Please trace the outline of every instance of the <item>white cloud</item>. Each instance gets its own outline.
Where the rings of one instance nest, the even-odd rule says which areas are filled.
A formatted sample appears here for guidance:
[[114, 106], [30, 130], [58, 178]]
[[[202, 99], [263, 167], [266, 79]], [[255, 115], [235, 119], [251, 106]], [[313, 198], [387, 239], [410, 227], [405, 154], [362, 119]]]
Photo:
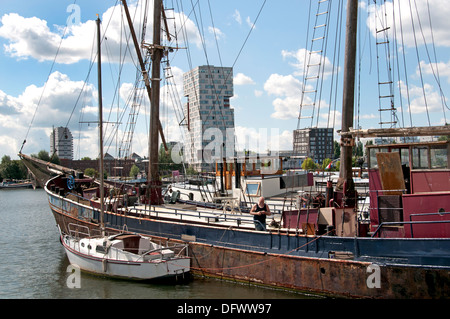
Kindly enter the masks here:
[[[295, 68], [293, 74], [293, 75], [298, 76], [303, 76], [305, 64], [305, 58], [310, 65], [309, 72], [308, 76], [317, 76], [319, 71], [321, 71], [320, 76], [325, 79], [332, 74], [333, 70], [333, 66], [331, 62], [327, 57], [323, 57], [320, 53], [311, 53], [311, 57], [309, 59], [309, 51], [305, 49], [300, 49], [296, 51], [290, 51], [282, 50], [281, 54], [284, 59], [293, 59], [293, 62], [288, 63]], [[318, 69], [325, 67], [323, 71]]]
[[208, 27], [208, 32], [216, 37], [218, 40], [223, 38], [225, 36], [223, 32], [219, 29], [211, 26]]
[[245, 75], [242, 73], [237, 73], [233, 80], [233, 84], [236, 85], [242, 85], [255, 84], [255, 83], [249, 76]]
[[264, 90], [270, 95], [279, 96], [272, 102], [275, 112], [271, 114], [271, 118], [282, 119], [292, 119], [298, 117], [301, 94], [301, 82], [292, 75], [284, 76], [277, 74], [272, 74], [264, 84]]
[[[49, 77], [44, 89], [44, 85], [40, 87], [33, 85], [28, 86], [19, 96], [15, 97], [0, 91], [0, 136], [16, 139], [15, 143], [9, 142], [2, 142], [4, 153], [12, 157], [16, 155], [19, 150], [17, 143], [21, 142], [26, 136], [31, 120], [33, 120], [25, 148], [30, 151], [26, 153], [36, 153], [43, 149], [49, 150], [49, 137], [52, 126], [66, 126], [71, 115], [84, 83], [81, 81], [73, 81], [66, 75], [59, 72], [54, 72]], [[84, 92], [79, 102], [79, 107], [88, 107], [96, 102], [97, 95], [93, 85], [88, 84], [84, 88]], [[86, 116], [85, 120], [92, 120], [97, 118], [96, 114]], [[73, 124], [78, 118], [72, 120], [72, 125], [68, 124], [73, 133], [76, 128]]]
[[259, 97], [263, 95], [263, 91], [259, 90], [254, 90], [254, 93], [255, 97]]
[[[421, 69], [424, 74], [433, 75], [439, 76], [442, 82], [442, 78], [447, 78], [447, 82], [450, 83], [450, 61], [446, 63], [445, 62], [435, 63], [427, 63], [421, 60], [420, 65]], [[419, 70], [417, 67], [416, 74], [417, 75], [419, 75]]]
[[300, 97], [291, 96], [283, 98], [276, 98], [273, 102], [275, 112], [271, 114], [271, 118], [281, 119], [285, 120], [297, 118], [299, 115], [299, 111]]
[[[14, 13], [2, 15], [0, 30], [0, 36], [6, 39], [10, 42], [4, 45], [5, 52], [11, 56], [20, 59], [32, 58], [41, 61], [52, 61], [58, 51], [57, 63], [70, 64], [95, 58], [95, 54], [92, 54], [92, 48], [96, 35], [96, 23], [93, 19], [83, 23], [73, 24], [68, 27], [62, 41], [64, 26], [54, 26], [53, 30], [47, 25], [47, 21], [34, 17], [26, 18]], [[118, 62], [120, 58], [121, 46], [126, 46], [128, 42], [134, 56], [135, 53], [127, 24], [122, 21], [122, 12], [119, 5], [108, 8], [102, 15], [102, 32], [105, 38], [103, 44], [107, 44], [108, 50], [102, 50], [103, 61]], [[184, 26], [185, 32], [176, 32], [182, 35], [183, 39], [178, 39], [179, 44], [188, 41], [201, 47], [201, 38], [195, 23], [184, 14], [175, 12], [173, 18], [174, 23], [169, 25], [170, 33], [175, 35], [174, 24], [179, 28]], [[142, 8], [135, 5], [129, 5], [130, 15], [140, 17]], [[134, 25], [135, 32], [142, 29], [142, 22], [135, 20]], [[145, 42], [151, 43], [152, 33], [147, 31]], [[146, 30], [152, 30], [152, 19], [148, 19], [148, 24]], [[148, 16], [152, 17], [152, 8], [149, 9]], [[222, 36], [221, 30], [216, 30]], [[121, 25], [125, 25], [123, 31]]]
[[272, 74], [265, 83], [264, 86], [265, 91], [270, 95], [286, 96], [297, 95], [299, 96], [301, 92], [301, 84], [299, 80], [293, 76], [289, 75], [285, 76], [277, 74]]
[[1, 19], [0, 36], [9, 40], [9, 44], [4, 45], [5, 52], [11, 56], [20, 59], [24, 59], [33, 58], [39, 61], [53, 61], [60, 45], [57, 62], [62, 63], [72, 63], [77, 62], [82, 59], [89, 59], [91, 50], [92, 41], [86, 40], [94, 38], [95, 25], [94, 21], [89, 21], [83, 24], [72, 26], [70, 35], [61, 42], [62, 35], [58, 32], [59, 28], [54, 31], [50, 30], [46, 21], [35, 17], [25, 18], [14, 13], [4, 15]]
[[242, 24], [242, 19], [240, 13], [236, 8], [233, 15], [234, 20], [239, 24]]
[[286, 130], [280, 132], [280, 129], [276, 128], [260, 128], [236, 126], [235, 131], [237, 144], [236, 149], [239, 153], [244, 150], [249, 150], [261, 153], [266, 153], [268, 149], [272, 152], [276, 152], [282, 150], [292, 149], [292, 131]]
[[[395, 7], [392, 2], [386, 2], [379, 6], [371, 5], [368, 8], [369, 16], [366, 23], [371, 30], [373, 37], [376, 33], [375, 28], [380, 29], [384, 28], [378, 23], [377, 27], [374, 22], [387, 19], [387, 24], [392, 27], [389, 30], [390, 34], [389, 36], [392, 40], [393, 24], [393, 11], [395, 8], [395, 13], [398, 38], [403, 40], [406, 46], [410, 47], [414, 47], [417, 39], [419, 45], [423, 45], [423, 38], [420, 32], [423, 31], [423, 35], [430, 46], [432, 37], [437, 46], [450, 46], [450, 39], [448, 36], [448, 31], [450, 28], [450, 21], [448, 18], [450, 15], [450, 8], [447, 2], [441, 0], [415, 1], [412, 8], [416, 38], [414, 38], [414, 30], [412, 24], [410, 4], [413, 4], [408, 0], [394, 1]], [[420, 16], [420, 30], [417, 14]], [[429, 14], [431, 18], [431, 26], [430, 25]], [[433, 32], [433, 38], [431, 35], [431, 28]], [[400, 32], [403, 33], [401, 38]], [[401, 24], [402, 28], [399, 27]]]
[[251, 21], [250, 17], [247, 17], [246, 20], [247, 25], [251, 28], [255, 29], [256, 28], [255, 24]]
[[[432, 86], [428, 84], [424, 84], [424, 88], [416, 86], [409, 86], [409, 92], [411, 100], [409, 109], [411, 113], [416, 114], [421, 114], [425, 117], [427, 112], [442, 112], [442, 102], [440, 94], [438, 92], [434, 91]], [[425, 89], [425, 93], [426, 99], [423, 97]]]

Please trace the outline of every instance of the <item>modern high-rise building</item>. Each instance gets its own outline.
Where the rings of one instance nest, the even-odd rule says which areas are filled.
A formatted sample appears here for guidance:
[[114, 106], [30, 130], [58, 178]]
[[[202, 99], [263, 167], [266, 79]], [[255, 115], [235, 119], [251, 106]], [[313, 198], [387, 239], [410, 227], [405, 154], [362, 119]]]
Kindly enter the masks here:
[[224, 157], [232, 157], [235, 155], [234, 142], [234, 110], [230, 106], [230, 99], [233, 95], [233, 69], [230, 67], [217, 67], [209, 65], [199, 66], [184, 74], [184, 95], [187, 99], [184, 108], [185, 119], [184, 121], [186, 133], [184, 148], [184, 152], [185, 160], [197, 170], [208, 170], [214, 168], [215, 162]]
[[324, 159], [328, 158], [332, 159], [334, 152], [334, 147], [333, 128], [306, 128], [304, 129], [300, 129], [294, 130], [293, 139], [293, 152], [298, 158], [303, 159], [310, 157], [313, 161], [318, 163], [322, 163]]
[[54, 153], [56, 148], [56, 153], [60, 159], [68, 159], [73, 160], [73, 139], [72, 135], [70, 131], [67, 127], [56, 127], [58, 128], [53, 128], [52, 132], [50, 136], [50, 157]]

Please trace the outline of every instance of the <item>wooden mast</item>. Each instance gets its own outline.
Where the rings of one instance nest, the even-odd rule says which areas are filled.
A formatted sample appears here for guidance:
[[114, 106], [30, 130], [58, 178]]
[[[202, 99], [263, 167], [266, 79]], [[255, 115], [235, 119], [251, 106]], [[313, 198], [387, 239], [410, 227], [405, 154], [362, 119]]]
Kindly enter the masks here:
[[[150, 82], [146, 68], [140, 51], [139, 46], [131, 18], [127, 4], [126, 0], [122, 0], [123, 5], [132, 38], [135, 48], [141, 70], [149, 99], [151, 100], [152, 93], [151, 92]], [[168, 151], [168, 149], [163, 132], [161, 123], [158, 118], [159, 126], [158, 128], [165, 150]]]
[[[348, 0], [347, 7], [346, 32], [345, 53], [344, 75], [343, 84], [342, 126], [341, 132], [344, 134], [350, 130], [353, 126], [354, 108], [354, 100], [356, 60], [357, 30], [358, 0]], [[350, 195], [354, 193], [355, 188], [352, 173], [352, 155], [353, 139], [345, 135], [341, 135], [341, 146], [340, 167], [339, 178], [335, 189]]]
[[149, 172], [148, 176], [149, 184], [149, 188], [154, 187], [154, 189], [150, 189], [151, 193], [151, 204], [160, 204], [162, 199], [161, 196], [161, 187], [159, 175], [158, 154], [159, 156], [159, 137], [158, 133], [159, 123], [160, 82], [160, 65], [163, 52], [161, 45], [161, 16], [162, 0], [154, 0], [153, 31], [153, 47], [151, 50], [152, 66], [151, 79], [152, 91], [151, 98], [150, 121], [149, 152]]
[[148, 188], [150, 204], [159, 204], [162, 202], [161, 189], [161, 182], [159, 176], [158, 153], [159, 153], [158, 140], [160, 134], [166, 151], [168, 151], [159, 117], [160, 73], [160, 64], [163, 52], [163, 48], [160, 44], [162, 0], [154, 0], [153, 33], [153, 45], [151, 46], [152, 66], [151, 80], [149, 77], [143, 61], [126, 1], [122, 0], [133, 41], [136, 51], [151, 105], [150, 116], [149, 149], [148, 184]]
[[103, 131], [102, 98], [102, 91], [101, 68], [101, 49], [100, 26], [100, 20], [97, 14], [97, 44], [98, 50], [97, 55], [98, 85], [98, 97], [99, 135], [99, 166], [100, 188], [100, 227], [103, 237], [105, 232], [104, 223], [104, 177], [104, 167], [103, 156], [104, 158], [103, 149]]

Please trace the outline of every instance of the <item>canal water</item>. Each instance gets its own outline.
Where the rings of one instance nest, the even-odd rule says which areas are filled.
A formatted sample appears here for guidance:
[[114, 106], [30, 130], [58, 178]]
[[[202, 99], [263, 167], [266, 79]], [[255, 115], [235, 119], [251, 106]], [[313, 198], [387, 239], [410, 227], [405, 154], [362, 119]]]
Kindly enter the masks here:
[[187, 283], [181, 284], [153, 284], [103, 278], [87, 274], [81, 272], [80, 288], [72, 288], [67, 284], [70, 274], [68, 270], [69, 262], [59, 241], [58, 232], [53, 216], [50, 211], [46, 195], [43, 189], [21, 189], [19, 190], [0, 190], [0, 299], [134, 299], [256, 299], [260, 300], [277, 299], [303, 299], [312, 297], [303, 294], [208, 278], [195, 277]]

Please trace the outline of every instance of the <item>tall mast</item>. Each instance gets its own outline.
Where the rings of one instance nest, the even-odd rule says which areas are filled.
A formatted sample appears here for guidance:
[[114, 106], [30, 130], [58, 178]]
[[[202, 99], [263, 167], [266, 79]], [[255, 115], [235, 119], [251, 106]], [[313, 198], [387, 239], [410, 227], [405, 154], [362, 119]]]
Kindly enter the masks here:
[[[149, 199], [151, 204], [160, 204], [162, 199], [161, 196], [161, 184], [159, 177], [158, 152], [159, 152], [158, 139], [160, 135], [166, 151], [168, 151], [159, 117], [160, 71], [160, 64], [163, 52], [163, 48], [160, 43], [161, 41], [161, 22], [162, 0], [154, 0], [153, 33], [153, 43], [150, 47], [152, 58], [152, 68], [151, 79], [149, 79], [148, 73], [145, 67], [139, 47], [126, 0], [122, 0], [124, 7], [127, 20], [140, 65], [147, 91], [151, 104], [150, 116], [149, 149], [148, 184]], [[150, 87], [151, 80], [151, 89]]]
[[[151, 100], [152, 93], [151, 92], [150, 81], [148, 75], [140, 49], [139, 45], [131, 18], [127, 4], [126, 0], [122, 0], [123, 5], [125, 13], [129, 27], [133, 42], [136, 52], [138, 60], [141, 70], [146, 88], [149, 99]], [[158, 128], [165, 150], [168, 151], [168, 149], [163, 132], [161, 123], [158, 118], [159, 126]]]
[[101, 208], [100, 217], [100, 225], [102, 233], [102, 236], [104, 236], [104, 222], [103, 218], [104, 212], [104, 180], [103, 143], [103, 126], [102, 103], [102, 91], [101, 68], [101, 49], [100, 26], [100, 20], [97, 14], [97, 43], [98, 49], [97, 56], [98, 60], [97, 64], [98, 76], [98, 92], [99, 126], [99, 164], [100, 186], [100, 210]]
[[150, 183], [159, 181], [158, 152], [159, 149], [158, 144], [159, 137], [158, 133], [159, 119], [160, 86], [160, 64], [162, 56], [161, 37], [161, 14], [162, 0], [154, 0], [153, 32], [153, 48], [151, 53], [152, 62], [151, 83], [152, 87], [151, 104], [150, 115], [151, 113], [150, 122], [149, 155], [149, 178]]
[[[347, 5], [346, 37], [345, 48], [345, 59], [344, 70], [343, 93], [342, 118], [342, 125], [341, 132], [343, 133], [348, 132], [353, 125], [354, 109], [354, 100], [356, 60], [357, 28], [358, 0], [348, 0]], [[337, 182], [336, 190], [340, 191], [341, 190], [348, 194], [354, 194], [354, 183], [352, 173], [352, 154], [353, 140], [351, 136], [341, 135], [341, 145], [340, 168], [338, 183]]]

